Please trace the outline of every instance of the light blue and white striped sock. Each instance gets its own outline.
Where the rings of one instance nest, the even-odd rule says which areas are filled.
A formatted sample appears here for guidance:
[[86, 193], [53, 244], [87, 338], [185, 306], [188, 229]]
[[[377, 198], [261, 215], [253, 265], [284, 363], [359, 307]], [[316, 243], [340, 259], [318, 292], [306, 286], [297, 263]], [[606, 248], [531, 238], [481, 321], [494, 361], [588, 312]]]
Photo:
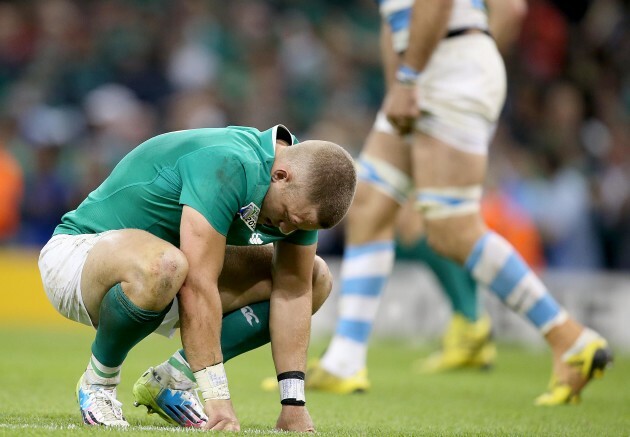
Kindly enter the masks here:
[[552, 328], [564, 322], [567, 318], [567, 314], [550, 294], [545, 286], [514, 249], [505, 239], [490, 230], [478, 240], [467, 260], [465, 266], [476, 280], [486, 286], [510, 308], [516, 312], [528, 318], [544, 335]]
[[380, 302], [380, 297], [387, 279], [392, 271], [394, 260], [394, 241], [388, 240], [346, 247], [341, 270], [341, 294], [338, 307], [339, 311], [335, 334], [328, 348], [321, 361], [321, 365], [329, 372], [343, 378], [351, 376], [366, 366], [368, 340]]

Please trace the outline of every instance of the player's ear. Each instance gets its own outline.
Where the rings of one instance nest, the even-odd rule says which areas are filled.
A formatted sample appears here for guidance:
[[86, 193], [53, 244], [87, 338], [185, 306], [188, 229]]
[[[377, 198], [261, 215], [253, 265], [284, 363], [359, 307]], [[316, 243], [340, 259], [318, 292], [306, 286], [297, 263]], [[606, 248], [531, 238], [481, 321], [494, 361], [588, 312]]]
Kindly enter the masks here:
[[273, 171], [271, 176], [273, 182], [283, 181], [287, 181], [289, 178], [289, 172], [285, 169], [281, 168]]

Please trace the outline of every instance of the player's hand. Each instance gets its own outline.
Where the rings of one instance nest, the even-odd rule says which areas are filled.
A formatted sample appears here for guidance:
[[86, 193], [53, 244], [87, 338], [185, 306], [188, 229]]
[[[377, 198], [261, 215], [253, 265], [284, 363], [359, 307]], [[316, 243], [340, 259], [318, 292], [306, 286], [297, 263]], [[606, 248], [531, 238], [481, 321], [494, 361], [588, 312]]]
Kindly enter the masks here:
[[232, 405], [231, 400], [227, 399], [228, 400], [206, 400], [204, 410], [209, 419], [203, 429], [230, 431], [240, 431], [240, 426]]
[[400, 134], [408, 134], [412, 132], [416, 121], [420, 114], [418, 106], [417, 93], [416, 87], [408, 84], [404, 84], [395, 81], [391, 86], [385, 98], [383, 106], [383, 110], [386, 116]]
[[276, 429], [284, 431], [303, 432], [315, 432], [314, 424], [306, 407], [302, 406], [282, 405], [282, 409], [276, 424]]

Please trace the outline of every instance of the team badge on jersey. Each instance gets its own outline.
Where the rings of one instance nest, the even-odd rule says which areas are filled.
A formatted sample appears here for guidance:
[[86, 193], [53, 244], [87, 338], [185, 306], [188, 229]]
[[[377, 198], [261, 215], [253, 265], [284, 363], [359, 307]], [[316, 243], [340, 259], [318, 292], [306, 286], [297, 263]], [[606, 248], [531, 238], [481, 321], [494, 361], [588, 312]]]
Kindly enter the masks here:
[[261, 237], [261, 234], [257, 232], [254, 232], [251, 236], [249, 240], [249, 244], [256, 245], [260, 245], [264, 243]]
[[238, 214], [243, 221], [247, 226], [247, 227], [253, 231], [255, 230], [260, 210], [255, 203], [251, 202], [251, 203], [245, 206], [240, 208]]

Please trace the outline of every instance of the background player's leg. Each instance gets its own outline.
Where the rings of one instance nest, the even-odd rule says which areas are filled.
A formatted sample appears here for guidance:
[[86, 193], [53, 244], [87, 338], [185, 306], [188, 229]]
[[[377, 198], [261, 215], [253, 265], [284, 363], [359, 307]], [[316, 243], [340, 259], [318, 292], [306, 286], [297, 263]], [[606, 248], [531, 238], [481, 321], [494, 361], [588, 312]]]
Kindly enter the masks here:
[[418, 361], [415, 366], [420, 371], [424, 373], [432, 373], [467, 367], [487, 369], [494, 364], [496, 357], [496, 347], [491, 338], [491, 326], [489, 317], [482, 311], [481, 298], [478, 292], [476, 283], [469, 273], [452, 261], [436, 253], [428, 244], [425, 237], [421, 237], [413, 244], [400, 243], [397, 248], [397, 257], [425, 263], [433, 272], [438, 280], [441, 289], [451, 304], [453, 314], [446, 331], [443, 336], [441, 350], [435, 352], [425, 359]]
[[365, 370], [369, 335], [373, 326], [384, 285], [392, 270], [394, 258], [394, 221], [400, 202], [405, 200], [410, 181], [408, 175], [409, 169], [408, 146], [399, 136], [373, 131], [368, 138], [364, 152], [359, 162], [359, 182], [356, 195], [346, 220], [346, 242], [341, 271], [341, 293], [338, 306], [338, 318], [334, 335], [319, 364], [312, 365], [307, 375], [306, 388], [340, 392], [349, 392], [368, 389], [368, 384]]
[[486, 286], [510, 308], [526, 317], [546, 338], [552, 349], [554, 360], [554, 373], [561, 391], [554, 389], [550, 399], [546, 398], [538, 401], [547, 404], [563, 403], [573, 400], [590, 377], [583, 367], [571, 365], [571, 357], [579, 356], [598, 368], [605, 366], [608, 359], [608, 350], [605, 340], [568, 317], [538, 278], [508, 242], [495, 233], [486, 228], [472, 194], [481, 183], [485, 173], [486, 157], [460, 151], [434, 138], [418, 133], [412, 152], [414, 163], [414, 181], [418, 189], [418, 204], [424, 214], [429, 243], [439, 252], [463, 264], [477, 281]]
[[452, 306], [453, 315], [443, 336], [442, 347], [427, 358], [415, 362], [414, 367], [422, 373], [433, 373], [465, 367], [481, 368], [486, 369], [493, 365], [496, 358], [496, 347], [491, 339], [491, 329], [490, 318], [483, 313], [476, 282], [472, 278], [460, 265], [436, 253], [427, 243], [422, 215], [414, 207], [414, 202], [410, 201], [404, 204], [397, 217], [396, 223], [397, 245], [397, 258], [423, 262], [433, 272]]
[[414, 251], [417, 259], [425, 263], [433, 272], [436, 276], [440, 284], [442, 289], [450, 301], [453, 312], [461, 316], [471, 323], [475, 322], [482, 316], [482, 311], [476, 283], [469, 273], [451, 260], [440, 255], [435, 252], [428, 243], [426, 238], [422, 238], [414, 247], [410, 249]]

